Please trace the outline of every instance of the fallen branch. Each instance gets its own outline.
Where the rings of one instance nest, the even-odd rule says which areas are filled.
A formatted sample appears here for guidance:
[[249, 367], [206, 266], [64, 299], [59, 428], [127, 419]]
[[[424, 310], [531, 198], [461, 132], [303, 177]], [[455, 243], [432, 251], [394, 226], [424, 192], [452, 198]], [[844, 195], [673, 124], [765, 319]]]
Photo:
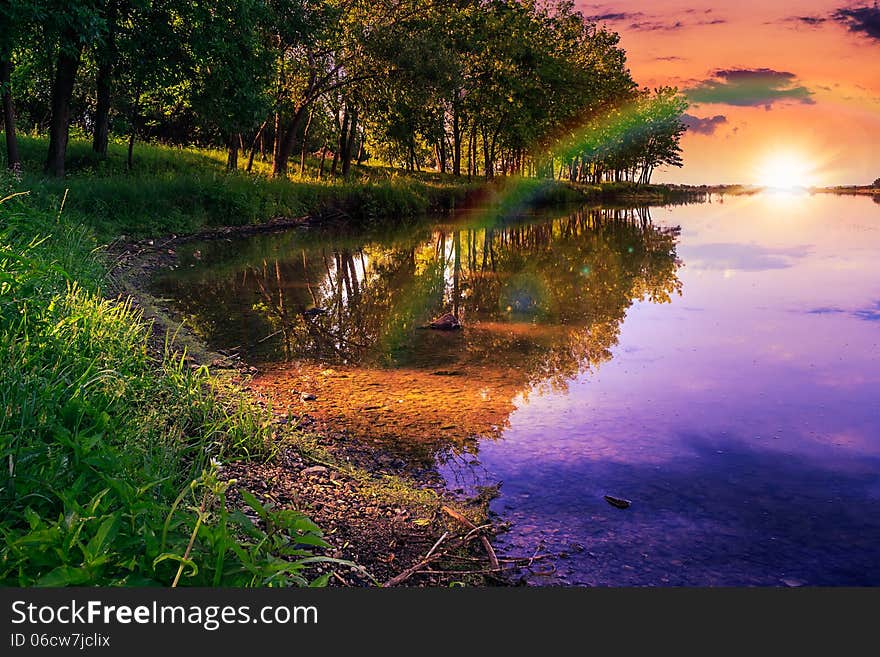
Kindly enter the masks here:
[[433, 561], [442, 555], [438, 553], [434, 553], [448, 536], [448, 532], [445, 532], [432, 547], [421, 561], [384, 583], [381, 587], [385, 588], [395, 586], [400, 584], [408, 579]]
[[497, 556], [489, 540], [482, 532], [482, 528], [478, 528], [466, 517], [456, 510], [448, 506], [442, 505], [441, 510], [448, 515], [467, 527], [472, 532], [479, 532], [481, 542], [487, 554], [492, 569], [497, 571], [501, 569]]

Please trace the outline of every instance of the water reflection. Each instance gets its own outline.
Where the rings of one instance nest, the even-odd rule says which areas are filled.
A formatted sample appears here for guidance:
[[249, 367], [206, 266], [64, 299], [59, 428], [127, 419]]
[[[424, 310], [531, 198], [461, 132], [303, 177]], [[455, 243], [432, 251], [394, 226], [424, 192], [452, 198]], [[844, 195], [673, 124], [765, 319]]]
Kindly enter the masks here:
[[[181, 268], [156, 280], [158, 293], [174, 298], [199, 332], [215, 347], [241, 350], [252, 360], [286, 363], [267, 367], [259, 383], [275, 392], [276, 401], [298, 409], [300, 390], [318, 396], [309, 408], [325, 420], [339, 420], [367, 439], [380, 440], [429, 461], [443, 447], [473, 444], [476, 438], [496, 435], [505, 427], [516, 397], [544, 390], [564, 390], [569, 381], [609, 359], [625, 314], [634, 301], [664, 303], [681, 291], [675, 247], [679, 229], [654, 226], [646, 209], [618, 210], [582, 209], [561, 217], [537, 216], [507, 225], [480, 227], [473, 218], [382, 239], [358, 239], [309, 234], [253, 239], [239, 245], [220, 243], [192, 245], [181, 257]], [[443, 333], [423, 328], [431, 318], [447, 311], [456, 314], [465, 330]]]
[[[880, 213], [866, 197], [755, 195], [699, 206], [622, 211], [583, 210], [558, 216], [534, 216], [503, 224], [466, 216], [395, 235], [341, 237], [308, 232], [191, 246], [181, 257], [181, 267], [158, 278], [155, 287], [189, 316], [190, 322], [215, 348], [237, 348], [264, 366], [256, 383], [279, 405], [311, 415], [416, 462], [435, 462], [452, 490], [503, 483], [491, 508], [512, 526], [498, 547], [527, 556], [540, 549], [565, 554], [552, 577], [533, 576], [531, 582], [613, 585], [731, 585], [880, 584], [880, 304]], [[449, 334], [418, 328], [442, 312], [457, 312], [466, 328]], [[634, 500], [625, 512], [604, 502], [605, 493]]]

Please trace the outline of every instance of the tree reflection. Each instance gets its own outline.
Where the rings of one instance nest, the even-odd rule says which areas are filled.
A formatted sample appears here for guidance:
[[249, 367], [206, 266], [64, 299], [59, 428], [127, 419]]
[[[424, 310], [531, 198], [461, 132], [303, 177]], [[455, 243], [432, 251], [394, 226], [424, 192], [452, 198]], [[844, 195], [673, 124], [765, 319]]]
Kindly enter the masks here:
[[[681, 289], [676, 248], [679, 229], [654, 226], [647, 209], [621, 210], [583, 209], [563, 217], [484, 226], [477, 218], [407, 238], [384, 240], [336, 240], [319, 246], [295, 239], [254, 260], [233, 249], [217, 249], [205, 262], [159, 281], [160, 288], [178, 301], [196, 327], [212, 345], [242, 350], [252, 361], [312, 363], [343, 378], [335, 382], [317, 377], [305, 385], [318, 386], [337, 412], [384, 435], [378, 427], [386, 426], [389, 440], [401, 431], [400, 422], [374, 415], [395, 402], [394, 415], [401, 415], [409, 402], [422, 434], [467, 437], [487, 434], [486, 427], [503, 428], [515, 397], [546, 389], [564, 389], [569, 381], [609, 359], [627, 310], [636, 300], [665, 303]], [[446, 334], [420, 328], [445, 311], [457, 314], [465, 330]], [[286, 365], [275, 370], [290, 373]]]

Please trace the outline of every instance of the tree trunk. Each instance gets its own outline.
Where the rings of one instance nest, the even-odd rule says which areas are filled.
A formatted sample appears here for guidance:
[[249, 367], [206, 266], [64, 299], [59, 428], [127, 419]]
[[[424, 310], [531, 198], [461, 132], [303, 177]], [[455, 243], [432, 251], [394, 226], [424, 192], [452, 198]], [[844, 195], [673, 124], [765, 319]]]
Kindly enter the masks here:
[[107, 155], [109, 136], [109, 120], [111, 103], [113, 67], [116, 59], [116, 2], [110, 2], [107, 7], [107, 32], [106, 41], [103, 46], [98, 52], [98, 68], [96, 78], [96, 100], [95, 121], [93, 135], [93, 151], [103, 157]]
[[[307, 112], [308, 107], [304, 105], [297, 108], [291, 121], [289, 126], [280, 139], [276, 136], [276, 148], [275, 161], [273, 167], [273, 176], [280, 177], [287, 175], [288, 163], [290, 157], [296, 144], [297, 135]], [[280, 118], [275, 122], [280, 124]]]
[[280, 155], [281, 141], [282, 137], [281, 116], [280, 111], [276, 111], [274, 115], [274, 130], [273, 153], [273, 175], [281, 175], [276, 173], [277, 165]]
[[354, 145], [356, 137], [358, 116], [358, 111], [356, 107], [352, 110], [349, 124], [347, 137], [345, 141], [345, 147], [343, 151], [342, 166], [342, 177], [347, 178], [349, 177], [352, 159], [354, 151]]
[[15, 117], [10, 84], [13, 65], [10, 58], [6, 56], [0, 63], [0, 90], [2, 90], [3, 120], [4, 118], [7, 155], [7, 165], [9, 169], [16, 170], [20, 168], [20, 162], [15, 125]]
[[227, 172], [236, 171], [238, 166], [239, 141], [239, 137], [236, 133], [229, 136], [228, 147], [228, 154], [226, 168]]
[[484, 162], [484, 166], [485, 178], [488, 180], [492, 180], [494, 176], [493, 164], [491, 159], [490, 150], [490, 145], [487, 132], [485, 128], [481, 129], [482, 135], [483, 150]]
[[326, 150], [326, 144], [322, 144], [321, 151], [321, 156], [319, 169], [318, 174], [318, 178], [319, 180], [323, 177], [325, 165], [327, 148]]
[[462, 131], [460, 127], [460, 119], [457, 104], [453, 104], [452, 121], [453, 143], [453, 155], [452, 172], [454, 176], [461, 176], [461, 141]]
[[62, 40], [62, 46], [57, 62], [51, 97], [51, 111], [48, 154], [45, 169], [46, 173], [58, 177], [63, 177], [65, 172], [65, 157], [69, 134], [70, 102], [80, 59], [80, 51], [78, 46], [73, 46], [75, 35], [67, 34]]
[[308, 135], [313, 117], [313, 113], [310, 111], [308, 115], [308, 119], [304, 129], [300, 155], [301, 155], [300, 159], [299, 176], [301, 177], [304, 175]]
[[337, 168], [341, 156], [347, 142], [347, 136], [349, 121], [349, 117], [348, 108], [346, 107], [343, 112], [343, 116], [338, 139], [330, 172], [331, 176], [336, 176]]
[[259, 128], [251, 144], [246, 171], [250, 173], [252, 170], [256, 150], [258, 142], [262, 144], [262, 136], [269, 119], [266, 119]]
[[96, 101], [95, 122], [93, 136], [93, 151], [103, 157], [107, 155], [109, 136], [109, 121], [111, 93], [112, 68], [110, 62], [102, 62], [98, 69], [96, 83]]

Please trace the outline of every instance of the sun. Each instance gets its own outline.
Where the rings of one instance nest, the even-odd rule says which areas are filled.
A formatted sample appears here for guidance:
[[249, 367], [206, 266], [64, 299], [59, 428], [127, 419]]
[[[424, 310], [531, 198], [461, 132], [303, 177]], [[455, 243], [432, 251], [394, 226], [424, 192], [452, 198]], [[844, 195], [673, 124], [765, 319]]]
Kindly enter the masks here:
[[767, 155], [757, 169], [756, 176], [758, 184], [766, 188], [785, 189], [791, 189], [803, 187], [809, 187], [815, 185], [815, 167], [804, 154], [793, 151], [777, 151]]

